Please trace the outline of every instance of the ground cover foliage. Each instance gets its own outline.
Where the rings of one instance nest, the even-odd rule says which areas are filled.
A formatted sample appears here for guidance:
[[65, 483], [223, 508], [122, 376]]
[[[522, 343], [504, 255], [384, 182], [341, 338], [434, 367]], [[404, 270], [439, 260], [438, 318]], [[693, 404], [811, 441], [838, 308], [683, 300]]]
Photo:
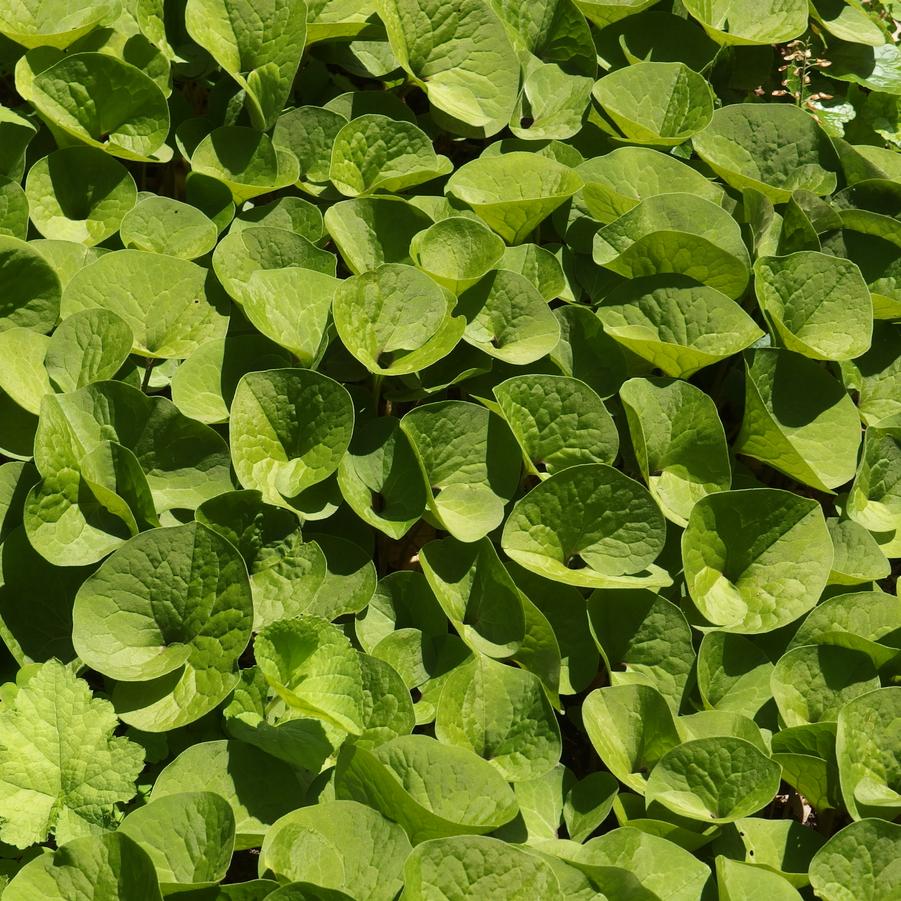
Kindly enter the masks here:
[[901, 68], [896, 4], [874, 0], [680, 0], [0, 0], [0, 873], [4, 901], [309, 901], [419, 899], [673, 901], [884, 901], [901, 898], [901, 604], [895, 582], [901, 550]]

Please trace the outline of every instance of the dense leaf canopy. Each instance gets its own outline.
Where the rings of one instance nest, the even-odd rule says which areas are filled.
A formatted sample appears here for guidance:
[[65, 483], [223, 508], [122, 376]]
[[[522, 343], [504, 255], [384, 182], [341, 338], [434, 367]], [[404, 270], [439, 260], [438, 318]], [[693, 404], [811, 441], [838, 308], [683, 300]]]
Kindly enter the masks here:
[[897, 901], [901, 896], [901, 163], [901, 4], [887, 0], [0, 0], [0, 891], [3, 901], [751, 901]]

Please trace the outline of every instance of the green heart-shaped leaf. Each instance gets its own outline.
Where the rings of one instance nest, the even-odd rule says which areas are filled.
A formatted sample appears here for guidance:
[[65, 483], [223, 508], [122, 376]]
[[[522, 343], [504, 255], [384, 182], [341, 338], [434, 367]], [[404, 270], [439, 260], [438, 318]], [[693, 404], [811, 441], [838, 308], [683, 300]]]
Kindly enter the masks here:
[[191, 792], [164, 796], [134, 810], [123, 820], [117, 832], [134, 840], [152, 858], [160, 883], [185, 885], [214, 883], [224, 878], [230, 862], [235, 840], [235, 816], [229, 804], [222, 796], [209, 792]]
[[477, 541], [501, 524], [505, 505], [514, 495], [520, 471], [512, 462], [521, 458], [515, 439], [501, 419], [479, 405], [458, 401], [445, 401], [414, 408], [401, 419], [401, 427], [411, 442], [430, 490], [429, 511], [456, 539], [467, 542]]
[[[792, 105], [770, 104], [734, 104], [715, 111], [711, 123], [691, 140], [695, 151], [728, 184], [739, 189], [754, 188], [776, 203], [787, 202], [794, 190], [803, 189], [819, 195], [831, 193], [836, 187], [835, 172], [838, 168], [835, 152], [825, 133], [807, 113]], [[803, 7], [802, 17], [806, 25], [807, 7]]]
[[583, 181], [572, 169], [547, 157], [519, 151], [495, 156], [485, 156], [470, 162], [456, 170], [447, 183], [446, 192], [469, 206], [496, 232], [509, 244], [520, 244], [545, 219], [581, 187]]
[[29, 170], [26, 183], [31, 218], [37, 228], [46, 238], [79, 242], [88, 245], [98, 244], [117, 232], [124, 217], [137, 201], [137, 189], [133, 178], [124, 165], [96, 148], [75, 146], [57, 150], [40, 160]]
[[759, 259], [755, 265], [755, 289], [761, 308], [773, 324], [780, 339], [786, 348], [814, 359], [831, 360], [848, 360], [860, 356], [869, 349], [872, 333], [872, 302], [868, 288], [857, 266], [850, 261], [813, 251], [802, 251], [783, 257], [767, 257]]
[[721, 45], [750, 45], [786, 42], [801, 35], [807, 27], [808, 7], [800, 0], [790, 0], [783, 2], [768, 0], [762, 4], [751, 3], [746, 0], [715, 0], [708, 3], [691, 0], [685, 5], [689, 13], [701, 23], [707, 33]]
[[267, 833], [260, 852], [260, 872], [274, 875], [281, 879], [306, 883], [342, 893], [336, 896], [331, 894], [285, 894], [285, 901], [295, 898], [367, 897], [377, 901], [391, 901], [402, 887], [401, 873], [404, 861], [411, 849], [410, 842], [402, 829], [371, 808], [350, 800], [333, 800], [294, 811], [280, 818]]
[[224, 337], [228, 324], [228, 302], [210, 281], [208, 271], [192, 262], [163, 254], [134, 250], [119, 250], [104, 255], [75, 274], [65, 288], [62, 304], [64, 318], [79, 312], [95, 309], [107, 310], [120, 316], [132, 330], [134, 338], [133, 352], [157, 359], [186, 357], [207, 341]]
[[478, 221], [460, 216], [452, 216], [441, 220], [414, 235], [410, 245], [410, 256], [415, 264], [440, 284], [457, 294], [474, 285], [502, 259], [505, 247], [501, 239]]
[[34, 858], [17, 875], [13, 882], [4, 892], [15, 901], [90, 901], [99, 891], [117, 894], [122, 901], [161, 901], [162, 897], [153, 861], [137, 843], [124, 834], [108, 832], [73, 839], [52, 853]]
[[731, 298], [740, 298], [749, 280], [750, 262], [737, 222], [720, 206], [702, 198], [687, 194], [669, 193], [647, 198], [597, 233], [594, 238], [592, 255], [595, 262], [621, 275], [631, 278], [667, 273], [681, 274], [716, 289]]
[[828, 490], [842, 485], [853, 477], [861, 434], [856, 409], [840, 384], [815, 362], [788, 351], [762, 348], [746, 353], [745, 408], [741, 431], [734, 446], [737, 452], [761, 461], [814, 488]]
[[600, 398], [583, 382], [566, 376], [536, 375], [514, 376], [492, 389], [501, 411], [522, 449], [527, 465], [537, 474], [553, 474], [568, 467], [584, 463], [613, 463], [619, 449], [619, 436], [612, 418]]
[[426, 92], [435, 113], [446, 128], [464, 134], [492, 135], [501, 130], [509, 121], [518, 94], [519, 64], [503, 25], [487, 4], [479, 0], [463, 0], [449, 8], [433, 0], [379, 0], [378, 10], [385, 27], [392, 50], [399, 63]]
[[849, 825], [833, 836], [817, 853], [811, 862], [810, 875], [811, 884], [817, 895], [827, 901], [878, 901], [882, 894], [887, 880], [894, 880], [901, 843], [901, 826], [876, 819], [866, 819]]
[[645, 147], [620, 147], [606, 154], [588, 159], [576, 168], [584, 183], [579, 195], [589, 214], [599, 222], [606, 224], [614, 221], [642, 200], [663, 193], [689, 193], [720, 205], [724, 199], [723, 189], [683, 162], [668, 154]]
[[383, 417], [378, 419], [358, 423], [347, 454], [342, 459], [338, 472], [338, 480], [342, 495], [359, 517], [391, 538], [400, 539], [409, 531], [425, 510], [427, 498], [427, 487], [421, 477], [418, 461], [405, 434], [401, 430], [396, 419]]
[[[157, 700], [160, 720], [146, 722], [157, 714], [152, 710], [120, 711], [120, 716], [149, 731], [160, 731], [195, 720], [219, 703], [234, 684], [228, 673], [249, 640], [253, 613], [251, 592], [244, 563], [234, 546], [200, 523], [149, 531], [122, 546], [86, 581], [77, 595], [73, 612], [73, 640], [80, 658], [95, 669], [121, 682], [143, 684], [167, 682], [167, 697]], [[223, 689], [207, 697], [200, 689], [206, 670], [216, 671]], [[155, 575], [162, 561], [173, 574], [173, 581], [159, 581]], [[122, 701], [132, 700], [124, 687]]]
[[262, 194], [293, 184], [299, 178], [299, 164], [293, 153], [273, 144], [268, 135], [243, 126], [222, 126], [209, 133], [195, 148], [190, 159], [192, 170], [223, 182], [231, 191], [235, 202], [240, 203]]
[[713, 399], [687, 382], [641, 379], [632, 379], [623, 384], [620, 392], [638, 465], [651, 493], [666, 516], [678, 525], [685, 526], [694, 504], [704, 496], [731, 488], [732, 477], [726, 438]]
[[901, 459], [901, 423], [895, 427], [896, 416], [884, 423], [884, 428], [872, 427], [866, 430], [860, 464], [848, 497], [848, 515], [856, 522], [873, 532], [888, 532], [901, 530], [901, 477], [898, 470], [898, 464]]
[[232, 458], [237, 476], [244, 487], [260, 490], [266, 503], [290, 507], [293, 499], [306, 489], [319, 483], [335, 472], [350, 442], [353, 429], [354, 413], [350, 396], [343, 387], [326, 376], [309, 370], [283, 369], [247, 373], [238, 383], [231, 409]]
[[673, 146], [680, 144], [707, 126], [713, 114], [713, 93], [704, 78], [681, 63], [657, 62], [641, 62], [612, 72], [597, 82], [592, 92], [595, 99], [627, 140], [642, 144]]
[[901, 765], [897, 753], [896, 731], [901, 705], [901, 685], [882, 688], [877, 687], [848, 701], [838, 711], [838, 725], [836, 737], [836, 754], [840, 776], [842, 797], [849, 812], [856, 821], [871, 816], [891, 820], [901, 812]]
[[625, 785], [643, 795], [648, 781], [648, 775], [667, 752], [679, 745], [680, 739], [672, 712], [663, 696], [649, 685], [633, 684], [596, 689], [587, 696], [583, 705], [583, 721], [592, 744], [607, 768]]
[[[433, 838], [490, 832], [512, 819], [519, 809], [513, 792], [493, 766], [468, 750], [444, 744], [426, 735], [410, 735], [397, 738], [370, 751], [351, 744], [343, 746], [337, 763], [335, 787], [337, 797], [365, 803], [401, 825], [414, 844]], [[425, 773], [439, 774], [438, 780], [425, 780]], [[477, 806], [471, 803], [474, 797], [479, 799]]]
[[352, 197], [380, 190], [395, 192], [452, 172], [452, 165], [446, 157], [436, 154], [427, 135], [415, 125], [378, 115], [363, 115], [345, 124], [334, 138], [329, 169], [329, 179], [342, 194]]
[[740, 306], [716, 289], [673, 275], [631, 279], [610, 293], [597, 309], [597, 315], [608, 335], [670, 376], [686, 379], [704, 367], [739, 352], [764, 335]]
[[730, 822], [758, 811], [773, 799], [780, 785], [781, 767], [751, 743], [739, 737], [698, 738], [687, 741], [665, 753], [654, 767], [648, 779], [646, 796], [649, 803], [656, 801], [678, 814], [707, 822]]
[[820, 506], [814, 501], [786, 491], [771, 489], [754, 489], [711, 494], [695, 503], [682, 538], [682, 554], [686, 583], [694, 605], [706, 620], [728, 632], [761, 633], [789, 624], [814, 607], [827, 580], [833, 558], [832, 544]]
[[412, 901], [421, 901], [444, 893], [452, 880], [462, 897], [485, 897], [485, 892], [501, 894], [508, 901], [527, 901], [531, 898], [541, 898], [550, 901], [561, 901], [564, 896], [550, 858], [546, 860], [517, 846], [486, 836], [461, 836], [452, 838], [438, 838], [418, 844], [406, 861], [404, 868], [404, 894]]
[[266, 130], [272, 126], [286, 103], [305, 45], [307, 33], [307, 4], [300, 0], [270, 0], [262, 5], [241, 0], [189, 0], [185, 9], [185, 27], [192, 38], [211, 55], [245, 92], [247, 108], [255, 128]]
[[650, 587], [669, 584], [665, 571], [651, 565], [662, 550], [665, 530], [663, 517], [646, 489], [606, 464], [583, 464], [568, 468], [540, 483], [515, 505], [504, 527], [502, 545], [507, 554], [526, 569], [564, 583], [588, 587]]
[[[50, 65], [37, 71], [26, 69], [32, 54], [20, 61], [16, 75], [17, 89], [47, 120], [75, 140], [124, 159], [145, 162], [167, 162], [172, 156], [171, 148], [164, 144], [170, 128], [169, 109], [163, 92], [154, 80], [138, 68], [106, 53], [84, 52], [61, 57]], [[72, 84], [81, 85], [81, 92], [69, 91]]]
[[454, 300], [451, 293], [414, 268], [400, 264], [386, 264], [341, 282], [334, 299], [334, 320], [337, 331], [348, 351], [377, 376], [406, 374], [420, 371], [444, 358], [458, 342], [465, 328], [465, 319], [452, 315]]
[[429, 227], [433, 223], [429, 215], [401, 198], [389, 197], [361, 197], [335, 204], [329, 207], [324, 216], [325, 226], [339, 251], [343, 260], [352, 273], [360, 274], [389, 263], [412, 264], [411, 241], [418, 232]]
[[64, 49], [98, 26], [111, 24], [121, 12], [119, 0], [87, 0], [74, 9], [65, 3], [43, 0], [5, 0], [0, 6], [0, 33], [29, 49], [43, 46]]
[[218, 239], [218, 229], [215, 223], [196, 207], [168, 198], [154, 196], [144, 199], [126, 214], [121, 223], [120, 236], [125, 247], [163, 254], [168, 254], [182, 259], [191, 260], [203, 256], [214, 248]]

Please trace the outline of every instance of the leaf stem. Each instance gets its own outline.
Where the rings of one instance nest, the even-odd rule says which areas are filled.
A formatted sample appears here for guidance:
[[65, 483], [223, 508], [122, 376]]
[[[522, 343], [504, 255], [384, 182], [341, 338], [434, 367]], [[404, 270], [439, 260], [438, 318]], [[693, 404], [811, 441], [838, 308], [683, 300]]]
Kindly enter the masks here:
[[156, 362], [153, 358], [145, 358], [144, 371], [141, 386], [141, 391], [146, 394], [148, 390], [152, 371]]
[[379, 373], [373, 373], [372, 380], [372, 386], [373, 408], [375, 415], [379, 416], [379, 411], [381, 399], [381, 393], [384, 376]]

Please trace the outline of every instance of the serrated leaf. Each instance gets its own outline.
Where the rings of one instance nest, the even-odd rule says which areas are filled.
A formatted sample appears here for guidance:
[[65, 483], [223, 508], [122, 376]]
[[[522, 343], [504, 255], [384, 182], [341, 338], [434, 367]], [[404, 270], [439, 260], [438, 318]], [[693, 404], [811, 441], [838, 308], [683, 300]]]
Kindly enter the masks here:
[[130, 801], [136, 790], [134, 783], [144, 763], [143, 749], [124, 737], [112, 737], [118, 721], [108, 701], [93, 698], [87, 685], [59, 662], [53, 661], [44, 664], [26, 683], [20, 685], [0, 713], [4, 736], [0, 745], [0, 810], [4, 819], [0, 831], [3, 841], [21, 848], [45, 841], [51, 833], [61, 845], [68, 840], [99, 831], [112, 823], [116, 804]]

